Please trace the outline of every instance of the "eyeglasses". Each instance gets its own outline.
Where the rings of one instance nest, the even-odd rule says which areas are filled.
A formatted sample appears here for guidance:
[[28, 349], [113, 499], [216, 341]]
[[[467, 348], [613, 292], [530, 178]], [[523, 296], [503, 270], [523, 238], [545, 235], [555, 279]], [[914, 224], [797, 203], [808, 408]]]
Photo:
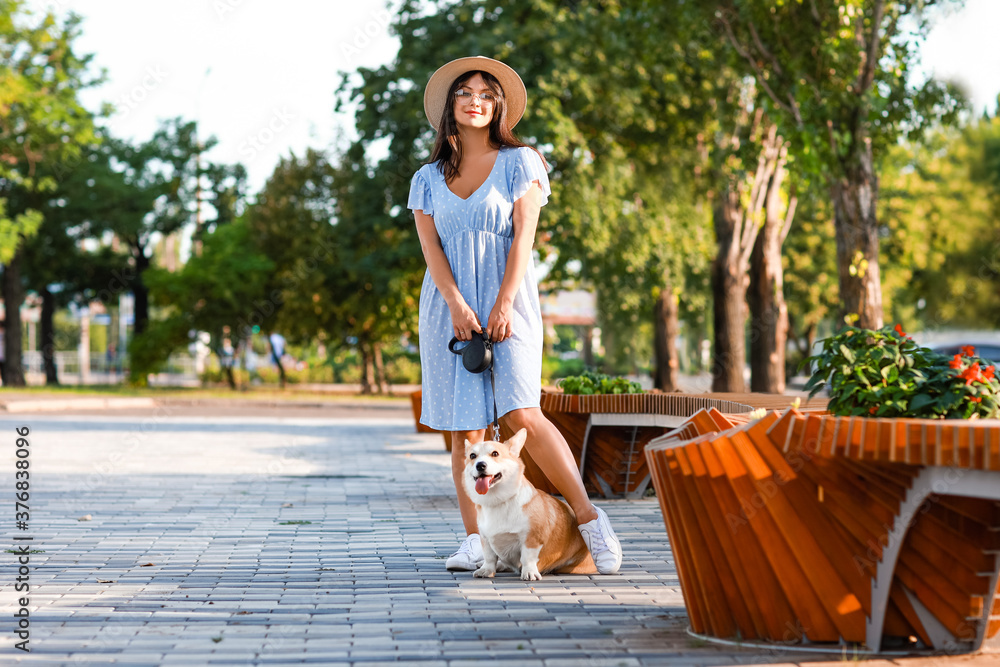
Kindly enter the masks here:
[[467, 90], [461, 89], [455, 92], [455, 99], [464, 105], [471, 103], [474, 97], [478, 98], [483, 105], [494, 105], [499, 97], [489, 92], [477, 93], [473, 93]]

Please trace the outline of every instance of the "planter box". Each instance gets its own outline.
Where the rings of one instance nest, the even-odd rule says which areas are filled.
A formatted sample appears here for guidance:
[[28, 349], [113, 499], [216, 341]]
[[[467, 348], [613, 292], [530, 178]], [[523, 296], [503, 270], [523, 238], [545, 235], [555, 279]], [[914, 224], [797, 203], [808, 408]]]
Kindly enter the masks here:
[[876, 653], [882, 649], [974, 651], [1000, 630], [997, 592], [1000, 566], [1000, 421], [847, 418], [789, 410], [738, 426], [717, 412], [699, 412], [680, 431], [651, 441], [646, 450], [694, 632], [713, 637], [791, 643], [857, 643]]
[[450, 434], [447, 432], [439, 431], [430, 427], [420, 423], [420, 418], [422, 411], [422, 391], [418, 390], [410, 394], [411, 402], [411, 409], [413, 414], [417, 433], [442, 433], [444, 439], [445, 449], [450, 452], [451, 446]]
[[[750, 404], [731, 400], [727, 397], [654, 392], [622, 395], [571, 395], [553, 392], [541, 395], [541, 408], [546, 417], [559, 429], [569, 444], [589, 492], [608, 497], [642, 497], [651, 480], [644, 450], [649, 441], [682, 425], [689, 416], [703, 409], [714, 408], [722, 412], [747, 414], [755, 408]], [[533, 474], [528, 477], [537, 487], [542, 480], [536, 480]], [[780, 397], [786, 404], [792, 399]]]

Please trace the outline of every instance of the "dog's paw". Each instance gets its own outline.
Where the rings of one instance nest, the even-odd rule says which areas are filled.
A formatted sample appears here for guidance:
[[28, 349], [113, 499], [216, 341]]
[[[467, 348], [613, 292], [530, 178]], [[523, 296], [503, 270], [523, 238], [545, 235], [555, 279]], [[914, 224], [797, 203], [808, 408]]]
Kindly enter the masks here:
[[521, 579], [527, 581], [538, 581], [543, 578], [536, 565], [531, 567], [526, 567], [522, 568], [521, 573]]
[[489, 568], [484, 565], [473, 572], [473, 576], [479, 578], [493, 578], [496, 573], [496, 569]]

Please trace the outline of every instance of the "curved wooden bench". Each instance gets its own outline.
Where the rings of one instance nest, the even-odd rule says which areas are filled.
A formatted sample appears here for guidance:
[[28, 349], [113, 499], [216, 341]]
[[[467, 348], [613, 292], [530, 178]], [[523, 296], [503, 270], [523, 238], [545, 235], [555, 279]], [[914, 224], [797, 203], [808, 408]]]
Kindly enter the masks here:
[[[642, 497], [650, 482], [650, 475], [643, 451], [649, 441], [682, 425], [693, 414], [703, 409], [714, 408], [723, 412], [749, 414], [756, 406], [720, 396], [650, 392], [639, 394], [620, 394], [574, 395], [558, 393], [542, 393], [540, 406], [544, 414], [560, 431], [566, 439], [580, 468], [580, 472], [590, 491], [608, 497]], [[782, 396], [784, 406], [791, 400]]]
[[701, 411], [679, 430], [652, 441], [645, 450], [666, 524], [693, 630], [710, 636], [789, 642], [854, 642], [874, 651], [890, 648], [974, 651], [1000, 630], [1000, 605], [997, 601], [1000, 556], [1000, 421], [843, 418], [791, 410], [738, 426], [717, 411]]

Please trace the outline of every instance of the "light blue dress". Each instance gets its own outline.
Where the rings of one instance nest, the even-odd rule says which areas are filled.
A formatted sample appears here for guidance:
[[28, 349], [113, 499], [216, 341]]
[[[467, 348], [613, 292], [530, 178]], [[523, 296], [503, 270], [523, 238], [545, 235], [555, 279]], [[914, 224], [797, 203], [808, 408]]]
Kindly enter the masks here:
[[[407, 207], [412, 210], [420, 210], [434, 218], [435, 226], [461, 295], [478, 316], [484, 331], [501, 285], [513, 239], [513, 204], [537, 181], [542, 189], [542, 204], [546, 203], [550, 190], [545, 167], [537, 151], [527, 147], [501, 147], [492, 170], [483, 184], [465, 200], [450, 191], [436, 162], [422, 166], [412, 178]], [[422, 423], [442, 431], [483, 429], [493, 418], [493, 399], [489, 372], [474, 375], [463, 367], [460, 356], [447, 350], [454, 333], [449, 309], [427, 270], [423, 279], [419, 307], [419, 342], [422, 378]], [[512, 304], [512, 337], [493, 346], [497, 410], [499, 417], [514, 409], [540, 406], [543, 329], [533, 262], [529, 256], [528, 265]]]

